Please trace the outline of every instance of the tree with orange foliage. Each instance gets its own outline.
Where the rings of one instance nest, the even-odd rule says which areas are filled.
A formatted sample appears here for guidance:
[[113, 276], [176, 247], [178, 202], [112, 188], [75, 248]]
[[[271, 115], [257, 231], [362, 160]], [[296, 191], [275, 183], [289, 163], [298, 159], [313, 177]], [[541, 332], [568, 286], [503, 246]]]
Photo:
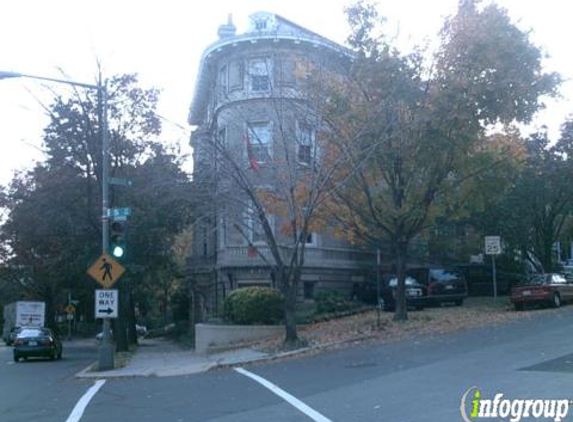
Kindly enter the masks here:
[[406, 320], [405, 278], [410, 247], [413, 241], [439, 217], [451, 216], [473, 197], [476, 186], [507, 159], [515, 157], [517, 146], [499, 150], [489, 147], [487, 132], [493, 125], [529, 121], [537, 110], [543, 107], [540, 96], [554, 94], [560, 79], [556, 74], [544, 73], [541, 66], [541, 53], [528, 39], [528, 35], [512, 25], [505, 11], [494, 4], [479, 9], [475, 0], [461, 0], [457, 14], [446, 21], [441, 34], [441, 44], [428, 67], [428, 57], [419, 52], [403, 54], [389, 44], [378, 29], [378, 13], [372, 5], [360, 2], [346, 10], [353, 32], [349, 41], [358, 54], [351, 73], [343, 85], [333, 84], [324, 117], [332, 131], [337, 134], [342, 149], [353, 163], [353, 177], [338, 194], [336, 215], [344, 231], [365, 242], [388, 245], [395, 259], [398, 281], [395, 320]]

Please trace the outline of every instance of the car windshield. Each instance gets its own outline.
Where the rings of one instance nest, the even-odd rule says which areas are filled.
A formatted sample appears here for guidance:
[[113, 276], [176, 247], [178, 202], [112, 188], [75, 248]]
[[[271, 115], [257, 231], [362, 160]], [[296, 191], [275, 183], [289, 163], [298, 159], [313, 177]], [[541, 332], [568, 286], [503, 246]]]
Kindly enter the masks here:
[[50, 334], [50, 333], [47, 329], [35, 328], [25, 328], [20, 330], [18, 334], [18, 338], [24, 338], [35, 337], [46, 336]]
[[[405, 284], [405, 285], [410, 286], [416, 285], [418, 284], [416, 280], [414, 278], [410, 277], [406, 277]], [[388, 285], [391, 287], [396, 287], [398, 282], [398, 280], [395, 276], [394, 278], [392, 278], [388, 281]]]

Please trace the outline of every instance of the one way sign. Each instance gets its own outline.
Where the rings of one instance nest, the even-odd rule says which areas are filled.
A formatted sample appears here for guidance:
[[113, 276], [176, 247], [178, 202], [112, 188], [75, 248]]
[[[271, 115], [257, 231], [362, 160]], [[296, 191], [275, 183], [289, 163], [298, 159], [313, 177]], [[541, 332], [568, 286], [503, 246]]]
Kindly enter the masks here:
[[111, 290], [107, 289], [105, 290], [95, 290], [95, 318], [118, 318], [118, 290]]

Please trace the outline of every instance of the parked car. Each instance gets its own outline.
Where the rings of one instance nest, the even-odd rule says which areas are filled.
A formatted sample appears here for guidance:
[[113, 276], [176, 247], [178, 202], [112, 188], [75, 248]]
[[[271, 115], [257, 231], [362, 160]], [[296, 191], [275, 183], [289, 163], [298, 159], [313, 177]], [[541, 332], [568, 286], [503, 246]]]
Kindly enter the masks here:
[[468, 290], [466, 281], [462, 273], [454, 269], [438, 267], [420, 268], [408, 270], [408, 275], [416, 279], [422, 285], [426, 288], [426, 304], [431, 305], [440, 305], [446, 303], [451, 303], [457, 306], [462, 305], [464, 300], [468, 295]]
[[522, 279], [521, 283], [513, 288], [511, 293], [510, 300], [514, 305], [516, 310], [523, 310], [525, 305], [532, 304], [536, 305], [545, 304], [556, 308], [567, 302], [573, 301], [573, 280], [568, 280], [563, 274], [553, 273], [544, 273], [542, 274], [534, 274]]
[[5, 338], [3, 339], [7, 346], [8, 345], [9, 346], [13, 344], [15, 340], [19, 330], [22, 328], [20, 327], [13, 327], [9, 332]]
[[146, 327], [146, 326], [141, 325], [137, 324], [135, 325], [136, 329], [136, 332], [138, 337], [143, 337], [147, 335], [148, 331]]
[[[98, 332], [95, 337], [97, 339], [95, 340], [101, 341], [103, 340], [103, 331]], [[113, 339], [113, 331], [110, 327], [110, 338]]]
[[62, 344], [59, 338], [48, 328], [34, 327], [23, 327], [19, 332], [14, 342], [13, 355], [15, 363], [21, 358], [26, 359], [30, 357], [48, 357], [52, 359], [61, 359], [62, 355]]
[[[406, 303], [407, 307], [419, 310], [423, 309], [425, 305], [425, 294], [426, 288], [412, 277], [406, 277], [405, 281], [406, 295]], [[396, 303], [396, 295], [398, 280], [396, 276], [394, 276], [382, 283], [380, 291], [380, 296], [383, 309], [387, 311], [391, 311], [395, 309]]]

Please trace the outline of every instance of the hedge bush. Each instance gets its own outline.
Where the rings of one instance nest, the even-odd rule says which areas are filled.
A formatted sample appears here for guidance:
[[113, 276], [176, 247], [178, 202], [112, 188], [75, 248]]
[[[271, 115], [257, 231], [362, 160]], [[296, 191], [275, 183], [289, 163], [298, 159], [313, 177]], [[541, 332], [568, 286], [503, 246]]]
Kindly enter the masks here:
[[356, 304], [351, 301], [342, 293], [338, 291], [327, 291], [319, 293], [315, 297], [316, 307], [316, 311], [318, 314], [333, 313], [344, 312], [352, 309], [356, 307]]
[[229, 322], [237, 324], [276, 324], [282, 321], [283, 313], [283, 309], [284, 297], [278, 290], [267, 287], [246, 287], [235, 290], [228, 295], [224, 303], [224, 318]]

